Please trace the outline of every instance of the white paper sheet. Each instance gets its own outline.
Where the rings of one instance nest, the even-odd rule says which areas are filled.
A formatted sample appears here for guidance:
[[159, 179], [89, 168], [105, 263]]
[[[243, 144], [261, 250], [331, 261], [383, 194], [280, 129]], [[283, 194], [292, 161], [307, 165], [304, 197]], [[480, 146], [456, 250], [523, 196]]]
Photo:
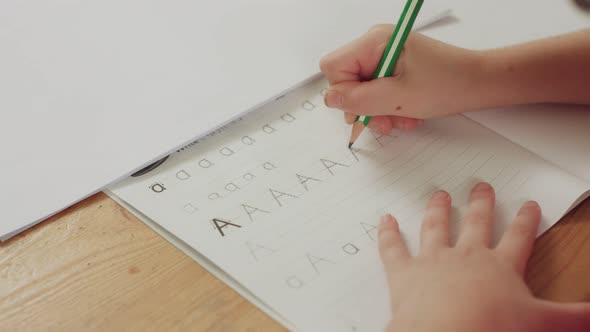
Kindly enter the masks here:
[[589, 184], [463, 116], [454, 116], [429, 122], [425, 127], [413, 132], [396, 134], [392, 137], [364, 133], [353, 151], [346, 149], [350, 128], [342, 125], [342, 113], [324, 108], [320, 93], [325, 83], [319, 80], [248, 116], [185, 149], [148, 174], [127, 180], [109, 189], [118, 197], [204, 256], [262, 302], [301, 330], [377, 331], [383, 328], [390, 316], [385, 280], [376, 249], [375, 233], [380, 214], [389, 212], [396, 216], [411, 251], [415, 253], [418, 247], [420, 220], [429, 195], [435, 190], [444, 189], [453, 195], [453, 238], [462, 220], [470, 187], [480, 181], [489, 181], [497, 190], [495, 239], [499, 236], [524, 201], [535, 198], [543, 208], [542, 232], [555, 223], [573, 203], [590, 188]]
[[[395, 21], [404, 5], [404, 0], [378, 0], [367, 2], [352, 0], [285, 0], [279, 1], [251, 0], [208, 1], [106, 0], [86, 2], [30, 0], [0, 0], [0, 126], [0, 164], [5, 175], [0, 199], [3, 215], [0, 225], [0, 238], [4, 239], [83, 198], [170, 152], [177, 147], [203, 135], [317, 74], [319, 57], [362, 34], [375, 23]], [[417, 21], [426, 20], [440, 12], [436, 4], [427, 3]]]
[[466, 115], [470, 118], [495, 131], [503, 136], [550, 161], [571, 173], [590, 182], [590, 106], [542, 105], [528, 105], [520, 107], [473, 112]]

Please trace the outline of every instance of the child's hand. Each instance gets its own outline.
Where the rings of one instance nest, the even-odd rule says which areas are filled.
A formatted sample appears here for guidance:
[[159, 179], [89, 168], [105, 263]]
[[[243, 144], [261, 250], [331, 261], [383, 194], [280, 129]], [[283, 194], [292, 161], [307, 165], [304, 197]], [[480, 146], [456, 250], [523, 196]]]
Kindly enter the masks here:
[[468, 209], [457, 244], [452, 248], [449, 242], [449, 217], [452, 198], [445, 192], [438, 192], [433, 195], [428, 206], [422, 227], [420, 253], [415, 257], [411, 257], [401, 237], [396, 220], [390, 216], [383, 217], [379, 230], [379, 249], [388, 278], [394, 315], [388, 330], [409, 332], [436, 331], [471, 332], [500, 331], [504, 332], [517, 331], [590, 331], [590, 304], [558, 304], [534, 298], [523, 279], [526, 264], [532, 249], [541, 215], [540, 207], [534, 202], [525, 203], [495, 249], [490, 248], [493, 224], [494, 192], [490, 185], [483, 183], [476, 186], [471, 193]]
[[423, 119], [464, 111], [469, 108], [470, 92], [475, 80], [473, 77], [479, 63], [477, 53], [451, 46], [416, 33], [411, 33], [407, 40], [402, 54], [395, 68], [394, 76], [371, 81], [394, 27], [390, 25], [381, 25], [373, 28], [366, 34], [360, 38], [324, 57], [320, 63], [321, 70], [331, 86], [325, 95], [326, 106], [340, 109], [346, 112], [346, 122], [352, 123], [356, 115], [369, 115], [374, 116], [368, 126], [383, 133], [388, 133], [394, 128], [409, 130], [421, 124]]

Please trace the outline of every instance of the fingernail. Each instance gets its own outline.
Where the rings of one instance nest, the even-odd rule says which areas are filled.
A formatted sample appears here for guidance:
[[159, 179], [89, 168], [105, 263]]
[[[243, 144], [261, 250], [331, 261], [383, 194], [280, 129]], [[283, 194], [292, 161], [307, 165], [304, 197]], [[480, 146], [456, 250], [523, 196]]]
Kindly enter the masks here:
[[490, 184], [483, 182], [478, 184], [473, 188], [474, 193], [475, 192], [479, 192], [488, 191], [494, 190], [493, 189]]
[[353, 115], [349, 113], [344, 113], [345, 122], [348, 124], [353, 124], [356, 117], [356, 116]]
[[381, 216], [380, 222], [382, 223], [380, 224], [384, 224], [386, 223], [393, 218], [390, 213], [385, 215]]
[[526, 214], [531, 212], [532, 209], [540, 210], [540, 207], [537, 202], [533, 201], [526, 201], [519, 210], [517, 214], [518, 215]]
[[407, 129], [408, 125], [407, 121], [404, 119], [399, 119], [398, 126], [399, 124], [400, 129]]
[[327, 107], [336, 108], [338, 108], [342, 106], [342, 96], [339, 92], [332, 90], [328, 90], [325, 95], [324, 97], [324, 101]]
[[435, 192], [432, 196], [433, 199], [447, 199], [449, 198], [449, 194], [445, 191], [442, 190]]

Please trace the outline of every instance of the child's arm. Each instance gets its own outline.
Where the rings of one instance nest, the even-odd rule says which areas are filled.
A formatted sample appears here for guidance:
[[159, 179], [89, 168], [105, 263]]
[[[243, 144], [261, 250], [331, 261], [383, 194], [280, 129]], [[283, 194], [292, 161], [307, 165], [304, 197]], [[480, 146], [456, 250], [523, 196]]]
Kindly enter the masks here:
[[319, 65], [331, 85], [326, 95], [326, 105], [348, 112], [346, 119], [350, 123], [356, 114], [374, 116], [371, 127], [386, 132], [393, 128], [412, 129], [422, 122], [416, 119], [425, 119], [450, 114], [486, 108], [527, 103], [554, 102], [590, 104], [590, 29], [546, 39], [499, 49], [483, 51], [472, 51], [452, 46], [413, 32], [408, 39], [395, 71], [395, 76], [376, 80], [371, 78], [393, 29], [392, 25], [382, 25], [374, 28], [360, 38], [324, 57]]
[[494, 191], [490, 184], [482, 183], [475, 187], [471, 193], [468, 209], [456, 244], [449, 243], [451, 198], [445, 191], [433, 194], [426, 211], [422, 227], [419, 254], [415, 257], [410, 256], [401, 236], [397, 223], [393, 217], [385, 216], [379, 226], [379, 249], [389, 283], [393, 316], [387, 331], [396, 332], [474, 332], [546, 332], [560, 331], [577, 332], [590, 331], [590, 303], [555, 303], [538, 299], [533, 296], [524, 281], [525, 267], [533, 246], [542, 212], [536, 203], [531, 202], [524, 204], [514, 221], [495, 248], [491, 247], [493, 228]]
[[478, 80], [485, 83], [480, 86], [489, 92], [479, 91], [478, 95], [482, 96], [480, 107], [490, 107], [517, 104], [549, 102], [556, 103], [590, 104], [590, 29], [504, 48], [480, 52], [482, 63], [481, 75]]

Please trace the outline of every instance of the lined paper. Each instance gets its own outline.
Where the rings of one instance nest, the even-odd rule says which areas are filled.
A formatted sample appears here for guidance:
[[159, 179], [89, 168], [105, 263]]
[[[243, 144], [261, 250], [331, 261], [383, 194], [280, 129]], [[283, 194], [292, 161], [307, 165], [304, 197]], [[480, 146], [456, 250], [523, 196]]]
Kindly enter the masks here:
[[111, 188], [111, 193], [200, 255], [233, 280], [230, 284], [255, 298], [259, 306], [275, 314], [286, 327], [302, 330], [374, 331], [383, 329], [391, 315], [386, 282], [376, 248], [376, 228], [381, 214], [390, 213], [397, 217], [402, 232], [412, 253], [416, 253], [422, 216], [430, 193], [441, 189], [449, 191], [453, 197], [452, 232], [454, 239], [462, 220], [471, 187], [481, 181], [491, 182], [497, 193], [495, 236], [496, 241], [524, 201], [536, 199], [543, 209], [542, 232], [549, 228], [589, 188], [589, 184], [473, 121], [460, 115], [431, 121], [418, 130], [385, 136], [366, 130], [350, 151], [347, 146], [350, 127], [343, 124], [341, 112], [323, 107], [322, 96], [326, 82], [317, 80], [182, 149], [155, 170], [142, 176], [128, 179]]

